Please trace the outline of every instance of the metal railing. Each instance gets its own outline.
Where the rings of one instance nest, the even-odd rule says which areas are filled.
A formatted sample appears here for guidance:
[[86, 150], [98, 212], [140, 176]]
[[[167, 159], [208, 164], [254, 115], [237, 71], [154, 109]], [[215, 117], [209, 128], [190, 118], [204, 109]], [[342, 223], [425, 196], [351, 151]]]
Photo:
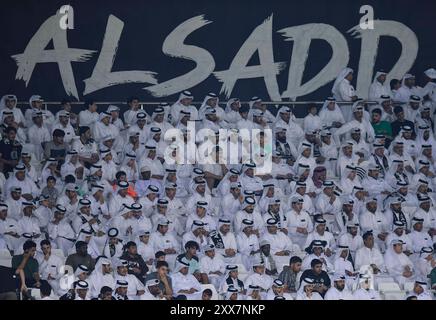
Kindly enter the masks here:
[[[326, 101], [266, 101], [261, 102], [266, 105], [278, 106], [287, 105], [302, 105], [313, 104], [322, 105]], [[99, 102], [95, 101], [94, 103], [98, 105], [117, 105], [115, 106], [123, 105], [127, 106], [127, 102], [123, 101], [101, 101]], [[142, 106], [146, 106], [148, 105], [152, 106], [156, 106], [163, 102], [161, 101], [157, 102], [143, 101], [138, 103]], [[61, 105], [61, 101], [44, 101], [43, 105], [47, 106], [48, 105], [53, 106], [53, 105], [57, 106]], [[19, 101], [16, 105], [29, 105], [29, 101]], [[352, 102], [335, 101], [339, 105], [344, 105], [351, 104]], [[80, 101], [78, 102], [70, 102], [71, 105], [82, 105], [85, 103]], [[201, 105], [203, 101], [193, 101], [192, 104], [195, 105]], [[375, 101], [365, 101], [365, 103], [370, 104], [379, 104]], [[249, 101], [239, 101], [243, 104], [249, 104]], [[220, 105], [225, 106], [227, 102], [219, 102]], [[177, 101], [166, 101], [171, 105]]]

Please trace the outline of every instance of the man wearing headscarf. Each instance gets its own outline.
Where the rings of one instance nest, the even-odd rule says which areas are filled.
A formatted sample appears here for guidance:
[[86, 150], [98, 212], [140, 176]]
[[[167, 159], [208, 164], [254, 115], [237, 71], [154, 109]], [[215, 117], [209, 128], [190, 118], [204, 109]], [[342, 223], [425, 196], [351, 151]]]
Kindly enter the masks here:
[[262, 112], [263, 114], [264, 119], [266, 123], [273, 123], [275, 120], [275, 118], [267, 108], [266, 104], [262, 101], [262, 99], [256, 96], [255, 96], [250, 99], [249, 106], [250, 108], [249, 119], [254, 111], [254, 110], [258, 110]]
[[122, 209], [124, 205], [130, 206], [130, 205], [134, 203], [134, 199], [128, 195], [128, 191], [129, 183], [125, 181], [121, 181], [119, 182], [118, 183], [118, 188], [117, 192], [111, 199], [109, 203], [109, 212], [113, 213], [115, 215]]
[[10, 175], [10, 176], [6, 181], [4, 188], [6, 194], [10, 194], [12, 187], [17, 188], [21, 188], [21, 196], [28, 201], [29, 201], [37, 197], [40, 193], [40, 191], [36, 184], [26, 175], [26, 168], [23, 164], [19, 164], [14, 167], [14, 175]]
[[169, 104], [167, 103], [162, 103], [157, 107], [155, 108], [152, 114], [151, 119], [151, 123], [147, 125], [147, 129], [150, 130], [150, 128], [155, 127], [160, 128], [163, 135], [168, 131], [166, 130], [172, 129], [173, 127], [165, 118], [165, 107], [169, 108]]
[[329, 180], [323, 181], [323, 189], [322, 193], [318, 197], [315, 205], [317, 210], [317, 211], [325, 217], [330, 215], [329, 220], [333, 220], [335, 216], [339, 213], [342, 207], [342, 204], [339, 198], [335, 192], [335, 183]]
[[23, 213], [21, 219], [18, 220], [18, 227], [22, 233], [23, 237], [26, 234], [30, 234], [32, 238], [37, 239], [41, 236], [42, 233], [39, 224], [38, 220], [34, 214], [35, 206], [33, 202], [24, 201], [22, 204], [22, 211]]
[[138, 298], [141, 300], [166, 300], [160, 288], [161, 281], [157, 279], [150, 279], [152, 280], [148, 280], [145, 284], [144, 294], [143, 294]]
[[96, 122], [93, 127], [93, 136], [96, 142], [99, 143], [101, 142], [103, 138], [109, 135], [115, 138], [114, 148], [120, 148], [122, 144], [120, 133], [120, 131], [115, 125], [110, 122], [112, 118], [110, 113], [106, 111], [100, 113], [99, 117], [99, 121]]
[[389, 86], [385, 84], [387, 73], [381, 70], [376, 72], [374, 79], [372, 83], [369, 88], [369, 92], [368, 97], [369, 100], [376, 101], [383, 95], [390, 96], [391, 92]]
[[397, 186], [396, 181], [394, 186], [389, 185], [386, 179], [382, 179], [379, 175], [380, 170], [378, 165], [374, 163], [369, 163], [367, 169], [367, 177], [362, 180], [362, 186], [364, 190], [368, 192], [368, 196], [375, 198], [378, 203], [382, 204], [382, 199], [387, 196], [394, 192]]
[[307, 211], [312, 216], [315, 212], [315, 206], [314, 206], [316, 194], [315, 191], [316, 190], [313, 181], [309, 177], [310, 169], [307, 165], [299, 163], [298, 168], [296, 174], [297, 181], [290, 181], [290, 192], [291, 196], [295, 195], [300, 196], [303, 200], [303, 210]]
[[176, 266], [174, 271], [171, 277], [172, 279], [173, 290], [174, 294], [179, 295], [184, 295], [189, 300], [195, 300], [199, 299], [201, 292], [201, 286], [197, 279], [193, 275], [189, 273], [189, 263], [185, 258], [176, 261]]
[[[330, 178], [338, 176], [336, 171], [337, 165], [337, 161], [339, 156], [338, 147], [335, 142], [332, 138], [332, 135], [330, 131], [326, 129], [322, 129], [320, 133], [321, 144], [319, 148], [320, 155], [326, 160], [321, 166], [316, 167], [314, 171], [314, 175], [319, 175], [315, 170], [320, 170], [324, 171], [325, 169], [326, 177]], [[318, 180], [321, 184], [316, 185], [317, 189], [321, 187], [323, 181]], [[322, 168], [324, 169], [317, 169]]]
[[215, 113], [219, 121], [224, 120], [225, 116], [224, 115], [224, 111], [219, 105], [219, 99], [216, 93], [210, 92], [205, 97], [200, 107], [199, 112], [198, 110], [200, 119], [204, 119], [205, 118], [206, 110], [211, 108], [215, 110]]
[[321, 265], [321, 269], [326, 272], [329, 272], [333, 270], [333, 265], [328, 257], [326, 256], [324, 248], [327, 246], [327, 242], [323, 240], [312, 240], [309, 245], [304, 250], [309, 254], [304, 257], [302, 262], [302, 266], [301, 268], [303, 271], [310, 270], [313, 261], [318, 261]]
[[236, 212], [240, 210], [241, 202], [243, 200], [243, 196], [241, 193], [241, 186], [239, 182], [232, 182], [229, 186], [229, 191], [223, 197], [220, 203], [221, 215], [223, 218], [231, 220], [233, 222]]
[[219, 255], [216, 255], [215, 250], [215, 246], [212, 244], [208, 244], [203, 247], [204, 256], [200, 259], [200, 272], [206, 274], [208, 277], [210, 282], [217, 288], [219, 288], [224, 276], [226, 265]]
[[28, 128], [33, 125], [32, 124], [32, 117], [34, 112], [41, 112], [42, 114], [43, 119], [44, 123], [48, 126], [52, 126], [51, 125], [54, 121], [55, 120], [53, 115], [50, 110], [44, 109], [43, 108], [43, 103], [44, 101], [40, 95], [32, 95], [29, 100], [29, 104], [30, 108], [26, 110], [25, 114], [26, 126]]
[[281, 155], [287, 158], [291, 159], [290, 163], [291, 162], [294, 162], [298, 157], [299, 155], [295, 145], [287, 140], [287, 128], [283, 126], [279, 125], [274, 126], [275, 136], [275, 148], [278, 153], [279, 151]]
[[22, 241], [21, 237], [22, 233], [18, 225], [18, 223], [15, 219], [8, 217], [8, 211], [9, 209], [7, 203], [0, 203], [0, 236], [4, 241], [6, 246], [7, 247], [3, 249], [8, 249], [12, 251], [17, 251]]
[[328, 97], [325, 101], [319, 113], [319, 117], [321, 118], [321, 122], [324, 128], [329, 130], [333, 133], [345, 123], [345, 120], [339, 107], [336, 102], [336, 99], [332, 97]]
[[147, 116], [146, 112], [141, 110], [136, 115], [136, 121], [134, 125], [130, 126], [128, 132], [135, 132], [139, 133], [139, 143], [141, 144], [145, 144], [149, 137], [148, 138], [149, 129], [146, 125], [147, 121]]
[[406, 230], [407, 230], [407, 233], [410, 229], [410, 215], [402, 210], [402, 205], [403, 199], [400, 197], [392, 197], [389, 202], [389, 206], [384, 213], [390, 227], [393, 228], [396, 222], [401, 222]]
[[166, 255], [166, 260], [172, 269], [178, 253], [180, 253], [180, 243], [178, 242], [173, 234], [168, 232], [169, 227], [169, 222], [166, 218], [162, 218], [158, 221], [156, 230], [151, 234], [150, 239], [150, 244], [153, 248], [154, 252], [163, 251]]
[[61, 130], [63, 131], [65, 135], [64, 138], [64, 142], [68, 145], [70, 145], [72, 141], [76, 136], [74, 129], [70, 123], [70, 113], [64, 110], [61, 110], [57, 115], [57, 120], [52, 126], [50, 131], [52, 135], [56, 129]]
[[350, 132], [356, 128], [360, 128], [361, 134], [365, 141], [370, 142], [374, 141], [375, 135], [374, 130], [369, 120], [364, 117], [364, 102], [357, 100], [353, 105], [351, 109], [352, 113], [348, 122], [340, 128], [334, 133], [334, 137], [337, 142], [341, 141], [340, 140], [340, 136], [344, 134], [350, 134]]
[[401, 286], [407, 281], [413, 280], [415, 276], [415, 272], [413, 263], [403, 251], [403, 242], [398, 239], [393, 239], [389, 244], [386, 251], [384, 257], [388, 274], [394, 278]]
[[103, 248], [103, 254], [107, 257], [113, 261], [114, 261], [123, 254], [123, 246], [122, 241], [123, 241], [119, 235], [119, 232], [117, 228], [110, 228], [107, 232], [106, 242]]
[[417, 275], [423, 278], [431, 278], [432, 274], [436, 268], [436, 261], [433, 255], [434, 252], [433, 247], [423, 247], [420, 252], [419, 257], [416, 262], [416, 267]]
[[362, 230], [372, 230], [376, 237], [376, 242], [380, 248], [384, 250], [386, 237], [390, 230], [390, 226], [388, 221], [385, 216], [378, 207], [378, 202], [376, 198], [370, 197], [366, 199], [366, 208], [360, 216], [360, 226]]
[[278, 110], [274, 125], [275, 129], [280, 127], [286, 129], [286, 140], [290, 143], [292, 143], [295, 147], [298, 146], [301, 141], [304, 137], [304, 132], [300, 125], [295, 122], [295, 117], [292, 112], [290, 108], [285, 105]]
[[43, 148], [47, 142], [51, 141], [51, 136], [49, 131], [46, 125], [43, 120], [43, 113], [40, 111], [34, 111], [32, 114], [32, 124], [29, 129], [27, 135], [28, 140], [33, 146], [33, 152], [36, 158], [40, 161], [43, 159]]
[[47, 228], [50, 240], [54, 242], [58, 248], [62, 250], [65, 257], [74, 244], [75, 239], [76, 235], [74, 231], [64, 216], [67, 209], [63, 206], [59, 204], [53, 209], [53, 216]]
[[354, 264], [355, 255], [357, 250], [363, 247], [363, 240], [360, 234], [360, 227], [359, 223], [349, 221], [346, 225], [346, 231], [339, 237], [337, 241], [340, 245], [349, 247], [349, 255], [348, 259]]
[[354, 148], [354, 144], [353, 141], [349, 140], [349, 141], [344, 142], [341, 146], [339, 154], [339, 158], [337, 162], [337, 171], [340, 178], [344, 176], [344, 172], [347, 166], [350, 166], [355, 167], [363, 161], [363, 157], [360, 157], [363, 155], [359, 155], [353, 152]]
[[90, 296], [89, 285], [88, 281], [82, 280], [76, 281], [75, 288], [74, 298], [70, 299], [66, 299], [69, 300], [80, 300], [78, 301], [85, 300], [90, 300]]
[[273, 281], [273, 278], [265, 273], [265, 265], [263, 260], [258, 256], [256, 256], [252, 265], [252, 271], [250, 275], [246, 278], [245, 282], [245, 286], [248, 287], [251, 285], [258, 286], [260, 287], [261, 295], [263, 297], [265, 297], [268, 290], [272, 285]]
[[241, 103], [239, 99], [240, 98], [232, 98], [227, 101], [223, 119], [227, 122], [229, 128], [236, 128], [237, 124], [238, 121], [242, 119], [240, 114], [239, 111], [241, 107]]
[[194, 220], [202, 221], [204, 223], [204, 227], [207, 232], [209, 232], [216, 229], [216, 223], [214, 218], [208, 213], [209, 209], [209, 203], [205, 201], [201, 200], [197, 201], [194, 207], [193, 212], [189, 215], [188, 216], [186, 223], [185, 229], [186, 231], [190, 230], [191, 227]]
[[25, 119], [22, 112], [20, 108], [17, 107], [17, 98], [16, 96], [11, 94], [7, 94], [2, 97], [0, 101], [0, 109], [1, 111], [5, 111], [12, 112], [14, 120], [19, 126], [20, 127], [24, 127], [25, 125]]
[[417, 300], [434, 300], [432, 296], [432, 294], [427, 288], [427, 282], [426, 278], [418, 280], [415, 281], [413, 290], [412, 294], [414, 294], [417, 298]]
[[115, 291], [113, 295], [114, 299], [117, 300], [129, 300], [128, 295], [127, 297], [128, 287], [128, 282], [124, 280], [119, 280], [115, 281]]
[[259, 244], [259, 240], [254, 231], [253, 232], [253, 227], [254, 223], [253, 220], [243, 219], [242, 221], [241, 230], [237, 232], [237, 236], [236, 236], [238, 252], [241, 256], [242, 261], [247, 270], [251, 268], [251, 263], [252, 257], [256, 254], [260, 252]]
[[[413, 252], [417, 254], [421, 254], [422, 252], [422, 248], [427, 247], [433, 247], [433, 241], [428, 232], [423, 231], [423, 225], [424, 219], [423, 219], [416, 216], [412, 218], [412, 230], [410, 234], [408, 235], [410, 240], [411, 240], [411, 245], [413, 249]], [[428, 274], [424, 275], [425, 276]]]
[[223, 218], [218, 219], [218, 229], [209, 233], [209, 238], [214, 244], [218, 255], [220, 255], [223, 260], [226, 264], [233, 264], [241, 262], [241, 258], [238, 252], [238, 248], [236, 239], [235, 235], [231, 230], [231, 221]]
[[[332, 89], [332, 93], [334, 97], [337, 101], [354, 102], [357, 98], [354, 88], [351, 83], [353, 76], [353, 70], [350, 68], [344, 68], [339, 74], [334, 83]], [[346, 104], [348, 105], [341, 106], [342, 113], [346, 121], [350, 120], [351, 114], [350, 105]]]
[[236, 265], [227, 265], [225, 269], [225, 274], [222, 282], [219, 288], [219, 292], [222, 293], [227, 292], [228, 288], [233, 288], [237, 290], [235, 291], [241, 294], [245, 294], [246, 290], [244, 286], [244, 282], [239, 279], [238, 266]]
[[323, 300], [322, 296], [318, 293], [319, 292], [314, 291], [315, 284], [314, 283], [314, 279], [308, 277], [302, 279], [301, 282], [300, 286], [298, 290], [296, 300]]
[[241, 207], [241, 210], [236, 213], [234, 221], [234, 230], [237, 232], [241, 231], [243, 227], [242, 221], [245, 219], [251, 220], [254, 222], [253, 226], [253, 230], [255, 234], [259, 237], [263, 231], [264, 222], [259, 212], [255, 210], [256, 201], [251, 197], [245, 197], [244, 201]]
[[420, 95], [419, 89], [415, 85], [415, 76], [409, 73], [405, 74], [402, 80], [402, 85], [396, 92], [393, 98], [394, 101], [399, 102], [404, 104], [409, 102], [409, 99], [411, 95]]
[[364, 274], [360, 274], [362, 275], [359, 275], [359, 286], [357, 290], [353, 292], [353, 300], [381, 300], [379, 293], [375, 290], [371, 288], [370, 280], [369, 275]]
[[256, 165], [255, 163], [246, 163], [245, 165], [244, 163], [242, 170], [242, 174], [240, 178], [240, 181], [243, 189], [253, 191], [259, 193], [263, 190], [263, 184], [261, 178], [255, 175], [255, 171]]
[[426, 195], [418, 195], [419, 208], [414, 214], [414, 218], [418, 219], [422, 219], [423, 227], [424, 232], [428, 233], [432, 240], [432, 241], [436, 243], [436, 210], [435, 210], [430, 197]]
[[115, 277], [115, 281], [122, 280], [128, 282], [127, 295], [129, 300], [142, 300], [142, 296], [146, 290], [143, 284], [135, 275], [128, 273], [129, 262], [120, 258], [115, 259], [114, 265], [116, 269]]
[[286, 216], [287, 226], [289, 231], [289, 235], [293, 243], [297, 244], [300, 248], [304, 247], [307, 237], [309, 233], [313, 232], [313, 224], [311, 219], [307, 211], [303, 210], [303, 204], [304, 200], [300, 196], [296, 195], [291, 197], [291, 204], [292, 210], [287, 213]]
[[99, 296], [100, 291], [103, 286], [107, 286], [114, 289], [115, 287], [115, 280], [112, 274], [111, 262], [105, 257], [100, 257], [97, 262], [94, 270], [91, 274], [88, 281], [90, 285], [90, 295], [95, 298]]
[[181, 118], [181, 113], [182, 111], [189, 112], [192, 120], [197, 120], [198, 118], [198, 111], [195, 106], [191, 105], [192, 101], [193, 101], [193, 97], [192, 93], [186, 90], [181, 93], [180, 92], [179, 98], [170, 108], [171, 112], [172, 124], [175, 125], [178, 123]]
[[284, 299], [285, 300], [293, 300], [292, 296], [284, 291], [285, 287], [285, 284], [279, 279], [275, 279], [271, 287], [266, 296], [266, 300], [277, 300], [278, 298], [279, 297]]
[[405, 152], [405, 147], [404, 142], [399, 139], [395, 139], [391, 144], [389, 149], [390, 153], [389, 158], [388, 158], [390, 162], [389, 166], [390, 168], [395, 161], [402, 161], [403, 167], [406, 170], [399, 177], [397, 173], [398, 169], [394, 171], [390, 170], [388, 171], [393, 174], [397, 179], [395, 180], [403, 180], [408, 182], [405, 177], [406, 176], [408, 180], [411, 175], [415, 173], [416, 169], [414, 161], [411, 155]]
[[262, 240], [267, 240], [270, 245], [271, 252], [278, 264], [284, 265], [287, 263], [288, 259], [291, 254], [295, 249], [293, 248], [298, 248], [299, 251], [298, 245], [294, 245], [289, 237], [283, 232], [278, 230], [278, 221], [273, 218], [269, 218], [266, 222], [266, 231], [263, 235]]
[[353, 300], [353, 296], [351, 291], [347, 288], [346, 283], [346, 279], [344, 275], [336, 271], [333, 277], [334, 286], [330, 287], [326, 294], [324, 298], [324, 300]]

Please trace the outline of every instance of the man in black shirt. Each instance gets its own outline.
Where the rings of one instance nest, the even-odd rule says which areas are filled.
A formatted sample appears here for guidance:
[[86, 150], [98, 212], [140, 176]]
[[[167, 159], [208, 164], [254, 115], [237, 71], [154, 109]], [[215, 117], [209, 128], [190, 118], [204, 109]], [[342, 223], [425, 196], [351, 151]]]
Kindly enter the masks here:
[[392, 136], [393, 140], [398, 135], [400, 131], [403, 126], [407, 126], [411, 127], [413, 131], [412, 136], [413, 140], [416, 136], [414, 123], [413, 122], [406, 119], [405, 120], [405, 115], [403, 107], [399, 106], [397, 106], [393, 109], [396, 117], [398, 119], [391, 123], [392, 132]]
[[128, 274], [132, 274], [136, 276], [141, 283], [145, 284], [144, 280], [145, 276], [149, 269], [146, 264], [141, 255], [137, 253], [137, 246], [135, 242], [130, 241], [126, 244], [124, 253], [121, 255], [120, 259], [128, 261]]
[[301, 280], [302, 279], [309, 278], [313, 279], [315, 287], [314, 286], [314, 291], [318, 292], [323, 298], [325, 294], [330, 287], [331, 286], [331, 282], [327, 272], [323, 271], [322, 268], [322, 262], [318, 259], [313, 259], [311, 262], [311, 269], [309, 269], [305, 270], [301, 276]]
[[16, 136], [17, 130], [13, 127], [8, 127], [4, 130], [5, 136], [0, 142], [0, 168], [7, 178], [10, 172], [13, 172], [13, 168], [17, 165], [21, 157], [22, 145], [16, 140]]

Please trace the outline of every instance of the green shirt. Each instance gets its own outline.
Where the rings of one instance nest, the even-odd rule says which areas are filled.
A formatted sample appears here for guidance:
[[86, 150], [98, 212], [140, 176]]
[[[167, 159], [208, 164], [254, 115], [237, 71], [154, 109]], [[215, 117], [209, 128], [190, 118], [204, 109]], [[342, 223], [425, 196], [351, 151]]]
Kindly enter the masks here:
[[[35, 258], [31, 257], [30, 257], [27, 262], [23, 270], [25, 275], [25, 278], [28, 279], [33, 280], [34, 278], [34, 273], [38, 273], [39, 271], [39, 266], [38, 262]], [[12, 268], [15, 272], [21, 263], [23, 259], [23, 254], [19, 255], [17, 255], [13, 256], [12, 261]]]
[[388, 138], [392, 138], [392, 130], [391, 125], [389, 122], [385, 121], [380, 121], [379, 123], [375, 124], [376, 123], [371, 123], [373, 127], [374, 131], [376, 135], [383, 135], [387, 137]]

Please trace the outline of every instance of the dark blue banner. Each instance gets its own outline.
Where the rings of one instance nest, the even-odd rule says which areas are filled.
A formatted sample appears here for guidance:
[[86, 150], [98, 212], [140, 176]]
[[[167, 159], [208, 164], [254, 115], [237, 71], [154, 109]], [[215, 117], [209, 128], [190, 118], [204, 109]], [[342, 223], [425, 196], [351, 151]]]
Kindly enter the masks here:
[[274, 101], [305, 100], [321, 100], [329, 95], [334, 80], [342, 68], [349, 66], [355, 70], [354, 85], [359, 96], [365, 98], [376, 70], [382, 68], [389, 72], [387, 79], [400, 78], [407, 72], [415, 73], [419, 82], [423, 70], [436, 65], [435, 57], [436, 1], [326, 1], [322, 0], [300, 1], [164, 1], [160, 0], [142, 1], [127, 0], [85, 1], [14, 1], [1, 2], [0, 25], [2, 32], [0, 67], [1, 73], [0, 92], [16, 94], [20, 100], [27, 100], [30, 95], [39, 94], [47, 100], [58, 101], [67, 95], [76, 100], [91, 98], [100, 101], [120, 101], [131, 95], [137, 95], [143, 100], [175, 100], [180, 91], [190, 89], [197, 100], [202, 100], [206, 93], [212, 91], [220, 94], [222, 100], [235, 96], [245, 100], [255, 95]]

